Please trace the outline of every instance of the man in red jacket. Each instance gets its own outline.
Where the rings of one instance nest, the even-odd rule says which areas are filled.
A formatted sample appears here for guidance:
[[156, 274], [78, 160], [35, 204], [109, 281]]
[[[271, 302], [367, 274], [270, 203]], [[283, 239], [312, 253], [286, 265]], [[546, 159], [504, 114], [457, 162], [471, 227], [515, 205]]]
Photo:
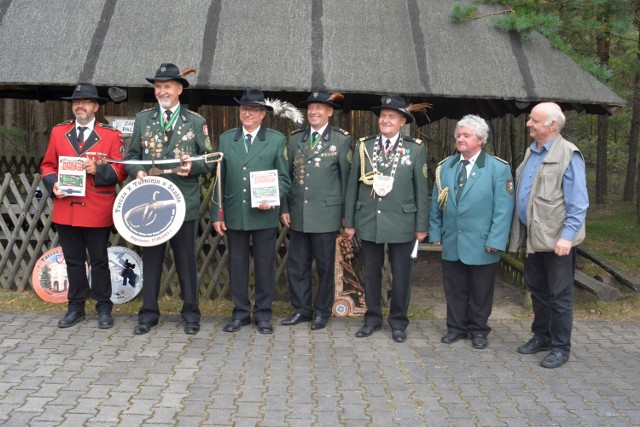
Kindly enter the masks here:
[[[96, 301], [99, 328], [106, 329], [113, 325], [111, 296], [112, 290], [107, 251], [108, 239], [113, 225], [112, 208], [116, 194], [115, 184], [124, 180], [127, 174], [122, 164], [107, 163], [105, 159], [123, 159], [124, 149], [121, 133], [108, 125], [95, 122], [95, 114], [101, 105], [107, 102], [106, 98], [99, 97], [95, 86], [88, 83], [79, 83], [71, 96], [61, 98], [71, 102], [75, 120], [68, 120], [54, 127], [51, 133], [49, 144], [41, 165], [42, 180], [48, 192], [54, 200], [52, 222], [56, 224], [66, 264], [69, 284], [67, 313], [58, 323], [59, 328], [67, 328], [85, 319], [85, 303], [90, 290], [85, 264], [87, 251], [91, 268], [91, 290]], [[81, 197], [62, 191], [58, 178], [59, 156], [69, 156], [82, 159], [82, 167], [86, 172], [85, 195]]]

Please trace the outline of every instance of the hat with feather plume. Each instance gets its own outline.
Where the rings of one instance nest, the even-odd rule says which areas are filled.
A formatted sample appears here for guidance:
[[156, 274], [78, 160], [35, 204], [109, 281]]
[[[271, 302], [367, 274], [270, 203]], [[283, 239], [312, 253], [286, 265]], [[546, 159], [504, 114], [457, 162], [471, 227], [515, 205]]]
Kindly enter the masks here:
[[256, 105], [261, 106], [272, 112], [274, 116], [287, 118], [291, 120], [297, 128], [301, 128], [304, 122], [304, 118], [301, 112], [294, 106], [291, 103], [274, 98], [265, 98], [264, 94], [261, 90], [253, 88], [247, 88], [240, 99], [234, 97], [234, 100], [240, 105]]
[[419, 103], [406, 105], [408, 104], [401, 96], [395, 95], [382, 96], [382, 103], [380, 106], [372, 107], [373, 112], [378, 116], [380, 115], [380, 110], [385, 109], [392, 109], [400, 112], [405, 116], [407, 124], [412, 123], [414, 119], [414, 114], [418, 112], [425, 115], [428, 121], [429, 119], [426, 110], [431, 108], [433, 104], [427, 103]]
[[304, 107], [312, 103], [320, 103], [328, 105], [335, 109], [339, 109], [342, 107], [336, 102], [342, 101], [344, 97], [341, 93], [330, 93], [326, 90], [318, 90], [311, 92], [306, 100], [299, 103], [297, 106]]
[[183, 88], [189, 88], [189, 82], [183, 77], [189, 74], [196, 72], [196, 69], [192, 67], [188, 67], [181, 71], [179, 69], [175, 64], [169, 63], [162, 63], [156, 72], [155, 76], [146, 78], [147, 81], [151, 83], [155, 83], [155, 81], [165, 81], [174, 80], [182, 84]]

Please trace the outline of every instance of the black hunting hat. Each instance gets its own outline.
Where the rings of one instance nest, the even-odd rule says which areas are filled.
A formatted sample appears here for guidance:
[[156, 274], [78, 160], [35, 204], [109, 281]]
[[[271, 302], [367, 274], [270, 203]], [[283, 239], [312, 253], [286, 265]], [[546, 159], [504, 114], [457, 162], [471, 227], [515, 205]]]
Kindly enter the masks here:
[[381, 109], [391, 109], [396, 110], [400, 112], [404, 115], [406, 119], [406, 123], [408, 124], [413, 122], [413, 117], [408, 108], [406, 101], [401, 97], [397, 95], [390, 95], [382, 98], [382, 105], [375, 107], [370, 108], [378, 117]]
[[76, 100], [93, 100], [99, 104], [103, 105], [107, 103], [109, 99], [102, 97], [98, 96], [97, 88], [93, 84], [89, 83], [79, 83], [74, 90], [72, 96], [68, 97], [62, 97], [63, 100], [71, 101]]
[[[153, 84], [156, 81], [164, 81], [175, 80], [182, 84], [183, 88], [189, 88], [189, 82], [182, 76], [188, 73], [186, 70], [182, 74], [176, 65], [171, 63], [162, 63], [156, 72], [155, 76], [146, 78], [147, 81]], [[195, 69], [188, 68], [189, 72], [195, 72]]]
[[243, 105], [255, 105], [265, 107], [268, 111], [273, 111], [272, 107], [266, 104], [264, 94], [261, 90], [254, 88], [247, 88], [240, 99], [234, 97], [234, 99], [238, 104]]
[[342, 108], [335, 102], [340, 101], [345, 97], [339, 93], [335, 93], [331, 94], [325, 90], [312, 91], [307, 99], [307, 100], [300, 102], [297, 106], [304, 107], [311, 103], [320, 103], [328, 105], [336, 109]]

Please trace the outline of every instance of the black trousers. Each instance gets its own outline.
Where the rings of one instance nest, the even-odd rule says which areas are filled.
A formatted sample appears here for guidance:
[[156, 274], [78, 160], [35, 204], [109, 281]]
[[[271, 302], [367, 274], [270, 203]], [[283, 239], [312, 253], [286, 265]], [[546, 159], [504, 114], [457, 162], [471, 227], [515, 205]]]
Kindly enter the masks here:
[[[411, 269], [412, 265], [410, 256], [414, 246], [414, 241], [403, 243], [387, 243], [392, 273], [392, 282], [390, 308], [388, 322], [393, 330], [405, 330], [409, 322], [407, 315], [411, 291]], [[362, 246], [364, 273], [365, 301], [367, 308], [364, 318], [364, 323], [373, 326], [381, 326], [382, 322], [381, 292], [382, 270], [384, 259], [385, 244], [362, 240]]]
[[[334, 283], [336, 240], [337, 232], [321, 233], [304, 233], [290, 230], [290, 236], [287, 266], [289, 290], [292, 305], [297, 313], [310, 318], [315, 310], [316, 314], [326, 318], [330, 318], [334, 299], [335, 287]], [[318, 285], [315, 303], [312, 307], [312, 289], [311, 272], [313, 259], [315, 259], [318, 276]]]
[[553, 252], [543, 252], [528, 254], [525, 260], [524, 269], [524, 275], [525, 285], [531, 294], [534, 313], [535, 317], [532, 326], [532, 332], [541, 342], [550, 342], [553, 350], [558, 350], [566, 354], [570, 354], [573, 319], [573, 293], [576, 259], [574, 247], [568, 256], [558, 256]]
[[254, 291], [255, 304], [253, 308], [254, 321], [271, 321], [272, 315], [272, 306], [275, 290], [275, 248], [277, 236], [277, 228], [247, 231], [237, 230], [227, 230], [227, 239], [229, 258], [229, 274], [232, 299], [234, 306], [232, 318], [243, 321], [251, 319], [251, 303], [249, 295], [250, 247], [250, 240], [252, 244], [255, 282]]
[[[196, 220], [185, 221], [174, 237], [169, 242], [171, 246], [180, 286], [183, 303], [181, 313], [183, 320], [187, 323], [196, 323], [200, 321], [201, 315], [198, 304], [199, 297], [197, 279], [197, 270], [195, 260], [195, 230]], [[143, 248], [143, 305], [138, 314], [138, 323], [153, 325], [158, 323], [160, 316], [158, 300], [166, 249], [166, 242], [160, 245]]]
[[[96, 309], [98, 313], [111, 313], [113, 304], [111, 298], [112, 291], [107, 248], [111, 227], [92, 228], [88, 227], [79, 227], [56, 224], [61, 245], [66, 264], [69, 283], [68, 296], [68, 311], [84, 311], [85, 303], [90, 291], [96, 300]], [[92, 287], [90, 288], [86, 269], [87, 253], [88, 251]]]
[[473, 335], [478, 334], [487, 337], [491, 330], [487, 324], [492, 308], [495, 280], [495, 275], [499, 266], [498, 262], [486, 265], [467, 265], [459, 261], [452, 261], [442, 260], [443, 282], [447, 305], [447, 330], [454, 333], [467, 332]]

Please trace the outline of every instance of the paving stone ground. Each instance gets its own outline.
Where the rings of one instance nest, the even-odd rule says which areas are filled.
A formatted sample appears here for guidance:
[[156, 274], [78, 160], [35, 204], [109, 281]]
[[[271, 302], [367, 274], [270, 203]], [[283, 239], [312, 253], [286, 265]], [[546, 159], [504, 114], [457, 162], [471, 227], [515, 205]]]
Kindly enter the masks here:
[[58, 313], [0, 312], [0, 425], [11, 426], [248, 426], [611, 426], [640, 426], [640, 322], [577, 321], [574, 330], [573, 349], [569, 363], [553, 371], [538, 366], [543, 355], [519, 355], [515, 348], [530, 338], [530, 319], [494, 320], [488, 349], [474, 351], [467, 340], [449, 346], [438, 342], [445, 329], [444, 320], [421, 320], [410, 323], [407, 343], [393, 343], [388, 326], [367, 339], [354, 338], [362, 319], [332, 319], [327, 329], [311, 332], [307, 323], [288, 328], [277, 324], [273, 335], [260, 335], [252, 324], [233, 335], [220, 331], [226, 319], [204, 318], [201, 332], [194, 336], [184, 335], [179, 316], [163, 316], [160, 324], [144, 336], [133, 336], [136, 316], [116, 316], [113, 329], [98, 330], [95, 315], [73, 328], [57, 329]]

